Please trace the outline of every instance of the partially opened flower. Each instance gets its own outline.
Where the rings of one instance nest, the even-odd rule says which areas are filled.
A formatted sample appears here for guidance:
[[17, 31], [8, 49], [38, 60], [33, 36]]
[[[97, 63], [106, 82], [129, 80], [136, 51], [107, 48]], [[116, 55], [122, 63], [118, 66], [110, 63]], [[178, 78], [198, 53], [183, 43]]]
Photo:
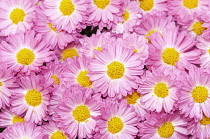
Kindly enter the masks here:
[[43, 65], [44, 62], [48, 62], [52, 60], [53, 59], [52, 55], [55, 53], [51, 51], [50, 52], [50, 48], [47, 42], [43, 40], [42, 39], [41, 35], [36, 35], [34, 31], [29, 31], [24, 34], [25, 33], [20, 33], [16, 35], [8, 36], [7, 41], [2, 41], [0, 45], [0, 60], [7, 63], [9, 67], [11, 67], [14, 71], [19, 72], [29, 73], [33, 71], [33, 72], [40, 71], [39, 67]]
[[33, 25], [32, 19], [35, 15], [34, 10], [35, 10], [35, 6], [33, 2], [33, 0], [21, 1], [23, 0], [14, 0], [16, 1], [10, 0], [1, 0], [0, 3], [0, 36], [7, 36], [13, 34], [15, 34], [21, 32], [25, 32], [28, 30], [30, 30]]

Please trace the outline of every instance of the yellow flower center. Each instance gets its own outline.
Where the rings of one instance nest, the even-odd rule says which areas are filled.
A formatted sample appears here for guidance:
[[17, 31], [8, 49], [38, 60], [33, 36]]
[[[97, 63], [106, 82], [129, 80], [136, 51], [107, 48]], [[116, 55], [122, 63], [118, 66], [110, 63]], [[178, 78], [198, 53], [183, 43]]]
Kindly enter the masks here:
[[84, 105], [79, 105], [81, 106], [77, 106], [73, 111], [73, 112], [72, 116], [73, 115], [75, 119], [76, 120], [79, 122], [84, 122], [85, 120], [85, 123], [90, 116], [90, 112], [88, 108]]
[[20, 122], [24, 123], [24, 118], [18, 116], [14, 116], [12, 120], [13, 125], [14, 124], [18, 122]]
[[208, 52], [210, 56], [210, 48], [208, 51]]
[[116, 79], [121, 78], [124, 74], [125, 69], [123, 64], [119, 62], [115, 61], [113, 62], [107, 66], [108, 70], [107, 71], [108, 76], [112, 79]]
[[122, 14], [122, 15], [124, 19], [124, 21], [127, 21], [128, 20], [130, 15], [128, 11], [126, 10], [124, 10], [124, 14]]
[[150, 11], [154, 6], [154, 0], [139, 0], [140, 4], [140, 8], [144, 10], [145, 11]]
[[200, 120], [200, 124], [205, 125], [209, 125], [210, 123], [210, 118], [205, 116], [202, 116], [204, 117]]
[[68, 138], [64, 135], [65, 134], [60, 131], [56, 131], [58, 132], [53, 133], [51, 137], [49, 138], [52, 139], [66, 139]]
[[147, 38], [156, 32], [158, 30], [152, 30], [147, 33], [149, 34], [146, 34], [146, 36]]
[[110, 118], [112, 119], [108, 121], [108, 131], [112, 133], [113, 134], [120, 132], [124, 126], [124, 125], [121, 119], [117, 117], [112, 117], [114, 118]]
[[197, 22], [195, 23], [194, 23], [192, 27], [191, 27], [194, 32], [198, 35], [202, 35], [200, 34], [204, 33], [202, 32], [208, 28], [202, 27], [203, 22], [202, 24], [202, 22]]
[[94, 49], [102, 52], [102, 48], [100, 47], [96, 47], [98, 48], [94, 48]]
[[135, 104], [136, 102], [140, 97], [140, 93], [139, 93], [135, 91], [135, 92], [132, 93], [132, 95], [127, 95], [126, 100], [127, 98], [127, 103], [130, 104]]
[[0, 82], [0, 86], [2, 86], [2, 82]]
[[62, 59], [63, 61], [67, 59], [68, 58], [72, 58], [73, 60], [74, 56], [79, 56], [76, 49], [72, 48], [68, 48], [70, 49], [63, 50], [62, 55]]
[[35, 58], [35, 56], [34, 52], [29, 49], [25, 48], [22, 49], [18, 52], [16, 56], [18, 63], [22, 64], [23, 65], [28, 65], [32, 64]]
[[162, 125], [162, 126], [158, 128], [158, 133], [160, 136], [160, 137], [164, 138], [168, 138], [172, 136], [174, 132], [174, 126], [171, 124], [173, 123], [167, 122], [163, 124]]
[[154, 89], [154, 93], [159, 97], [164, 98], [168, 96], [168, 90], [169, 92], [167, 85], [164, 83], [160, 83], [156, 84], [156, 85]]
[[40, 105], [42, 101], [42, 98], [41, 93], [34, 89], [32, 90], [30, 90], [26, 93], [25, 98], [26, 101], [28, 105], [36, 107], [34, 106], [36, 106]]
[[104, 9], [109, 5], [110, 1], [111, 0], [94, 0], [94, 4], [99, 8]]
[[64, 16], [68, 16], [72, 14], [74, 11], [74, 7], [75, 9], [74, 5], [71, 0], [62, 0], [60, 3], [60, 7], [59, 8], [61, 12]]
[[10, 13], [10, 18], [14, 24], [18, 24], [19, 22], [24, 21], [24, 18], [26, 14], [25, 14], [24, 10], [17, 8], [16, 9], [12, 9], [14, 10]]
[[56, 32], [56, 28], [54, 27], [52, 27], [52, 23], [48, 23], [48, 25], [52, 31]]
[[91, 83], [90, 79], [87, 75], [88, 71], [86, 70], [84, 71], [80, 71], [80, 72], [77, 77], [77, 82], [83, 87], [90, 87], [92, 83]]
[[50, 77], [53, 78], [55, 83], [59, 85], [60, 85], [60, 81], [57, 76], [54, 75]]
[[176, 63], [177, 61], [178, 63], [180, 55], [179, 52], [176, 51], [176, 49], [172, 48], [166, 48], [162, 53], [162, 59], [165, 63], [169, 65], [173, 65], [173, 67]]
[[183, 5], [188, 8], [191, 9], [198, 7], [198, 0], [183, 0]]
[[208, 97], [208, 89], [204, 87], [200, 86], [196, 86], [191, 93], [192, 96], [194, 100], [194, 102], [199, 103], [203, 103]]

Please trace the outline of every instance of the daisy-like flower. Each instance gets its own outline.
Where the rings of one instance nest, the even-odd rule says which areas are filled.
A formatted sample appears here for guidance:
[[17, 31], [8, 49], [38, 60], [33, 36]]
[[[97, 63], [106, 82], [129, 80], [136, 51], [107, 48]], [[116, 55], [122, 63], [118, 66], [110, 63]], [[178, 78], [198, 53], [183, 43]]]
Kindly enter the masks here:
[[148, 40], [148, 37], [156, 32], [160, 33], [161, 35], [163, 31], [167, 26], [171, 25], [169, 24], [174, 24], [172, 16], [165, 17], [167, 16], [165, 15], [159, 16], [155, 15], [151, 15], [147, 14], [149, 15], [144, 15], [142, 19], [142, 22], [139, 24], [141, 25], [135, 26], [135, 32], [140, 35], [144, 35]]
[[77, 1], [79, 0], [56, 0], [52, 2], [51, 0], [45, 0], [44, 3], [44, 5], [46, 8], [44, 12], [46, 16], [48, 16], [52, 23], [56, 28], [58, 30], [64, 30], [68, 32], [69, 33], [73, 33], [77, 31], [75, 30], [79, 30], [84, 27], [82, 27], [82, 23], [86, 21], [88, 2], [87, 0]]
[[146, 117], [146, 121], [138, 125], [139, 129], [139, 136], [141, 136], [141, 139], [181, 139], [187, 139], [188, 137], [187, 125], [188, 125], [187, 121], [184, 119], [182, 117], [179, 113], [180, 112], [177, 112], [173, 114], [161, 113], [152, 113], [147, 115]]
[[133, 107], [131, 107], [125, 103], [115, 103], [111, 102], [109, 103], [105, 103], [101, 108], [101, 114], [97, 119], [97, 126], [99, 129], [100, 130], [96, 133], [95, 138], [117, 139], [119, 138], [122, 139], [134, 139], [138, 132], [138, 129], [136, 128], [138, 120], [137, 115]]
[[201, 16], [202, 12], [204, 11], [208, 11], [209, 9], [209, 4], [210, 0], [170, 0], [169, 2], [168, 0], [169, 11], [169, 15], [173, 15], [177, 18], [178, 22], [180, 19], [181, 21], [182, 22], [186, 23], [191, 20], [196, 16], [197, 17]]
[[25, 32], [28, 30], [30, 30], [33, 25], [32, 19], [35, 15], [34, 10], [35, 10], [35, 6], [33, 2], [33, 0], [29, 0], [25, 1], [19, 0], [11, 1], [13, 0], [1, 0], [0, 3], [0, 31], [0, 36], [6, 36], [20, 32], [20, 31]]
[[64, 133], [62, 129], [58, 128], [57, 124], [55, 122], [51, 121], [50, 120], [49, 124], [42, 126], [42, 127], [44, 131], [44, 139], [46, 138], [47, 139], [66, 139], [71, 137], [68, 135], [69, 134]]
[[44, 81], [43, 76], [39, 75], [31, 74], [30, 76], [22, 77], [20, 77], [20, 81], [18, 81], [21, 87], [14, 92], [11, 99], [12, 100], [11, 107], [11, 111], [18, 115], [22, 115], [25, 114], [24, 119], [27, 122], [39, 123], [46, 116], [47, 112], [47, 107], [49, 103], [49, 89], [48, 91], [49, 85], [45, 82]]
[[123, 18], [120, 16], [123, 14], [122, 5], [123, 4], [121, 0], [91, 0], [90, 2], [89, 13], [90, 15], [88, 21], [94, 26], [98, 26], [100, 30], [104, 28], [102, 27], [107, 27], [109, 29], [119, 21], [123, 21]]
[[21, 116], [16, 115], [7, 109], [4, 110], [3, 109], [1, 113], [0, 111], [0, 128], [4, 128], [19, 122], [24, 123], [24, 117], [19, 117]]
[[16, 78], [13, 73], [11, 69], [9, 68], [8, 67], [5, 63], [0, 62], [0, 90], [0, 109], [3, 108], [7, 108], [5, 107], [10, 105], [10, 100], [11, 94], [13, 89], [17, 88], [19, 86], [15, 83], [16, 79]]
[[210, 110], [209, 112], [210, 104], [210, 82], [209, 73], [205, 72], [203, 68], [192, 67], [189, 71], [189, 75], [185, 77], [185, 81], [183, 81], [183, 86], [181, 89], [179, 95], [178, 93], [179, 102], [178, 100], [179, 105], [180, 113], [185, 115], [185, 117], [189, 116], [187, 117], [193, 118], [196, 120], [201, 120], [204, 114], [205, 115], [208, 117], [210, 117]]
[[79, 85], [83, 87], [88, 87], [86, 88], [92, 87], [92, 82], [90, 80], [89, 76], [86, 75], [89, 73], [88, 67], [90, 62], [90, 59], [83, 56], [79, 57], [75, 57], [74, 59], [68, 59], [64, 62], [66, 62], [66, 70], [64, 70], [63, 76], [63, 80], [65, 81], [68, 86], [73, 85]]
[[81, 48], [79, 49], [80, 53], [86, 56], [86, 57], [93, 58], [94, 56], [93, 50], [97, 50], [102, 51], [104, 45], [106, 45], [114, 42], [115, 40], [116, 42], [116, 38], [111, 36], [110, 32], [105, 32], [101, 33], [100, 31], [97, 31], [97, 33], [92, 35], [91, 37], [86, 37], [82, 38], [79, 40], [81, 45]]
[[20, 72], [29, 73], [32, 71], [39, 71], [39, 67], [43, 65], [44, 62], [48, 62], [52, 60], [52, 56], [55, 52], [49, 51], [50, 47], [49, 47], [48, 43], [43, 40], [42, 39], [41, 35], [35, 35], [35, 31], [29, 31], [24, 34], [20, 33], [16, 35], [12, 35], [7, 38], [8, 41], [2, 41], [0, 45], [0, 60], [6, 63], [15, 71]]
[[122, 16], [124, 20], [123, 22], [118, 22], [116, 26], [114, 27], [113, 27], [112, 31], [118, 33], [122, 34], [123, 33], [128, 33], [133, 32], [134, 28], [135, 25], [139, 25], [141, 20], [140, 18], [142, 17], [139, 7], [139, 3], [135, 2], [137, 1], [132, 1], [128, 0], [127, 2], [126, 0], [126, 5], [125, 3], [122, 9], [124, 10], [124, 13], [122, 15]]
[[189, 118], [188, 126], [188, 130], [189, 134], [193, 135], [192, 139], [197, 139], [197, 138], [201, 139], [205, 139], [210, 138], [210, 117], [206, 117], [204, 114], [202, 118], [200, 121], [195, 122], [194, 120], [190, 119]]
[[141, 84], [138, 89], [138, 93], [139, 91], [142, 95], [141, 101], [145, 109], [153, 111], [160, 112], [163, 110], [168, 113], [169, 113], [174, 110], [176, 102], [178, 99], [176, 92], [179, 91], [179, 86], [176, 85], [180, 83], [179, 78], [179, 76], [182, 76], [181, 73], [182, 75], [181, 71], [177, 70], [173, 71], [172, 73], [166, 69], [167, 70], [156, 69], [152, 69], [152, 71], [146, 71], [146, 73], [142, 80], [143, 80]]
[[39, 4], [39, 8], [37, 8], [36, 13], [37, 13], [37, 17], [34, 22], [35, 23], [34, 30], [43, 36], [44, 40], [48, 42], [51, 47], [51, 49], [53, 49], [58, 46], [60, 49], [64, 49], [64, 47], [66, 47], [68, 43], [72, 42], [75, 39], [70, 34], [63, 30], [57, 30], [56, 27], [54, 27], [50, 20], [48, 20], [46, 16], [44, 14], [44, 6], [42, 2]]
[[58, 106], [56, 110], [56, 112], [53, 116], [55, 121], [58, 122], [59, 127], [65, 132], [69, 134], [72, 138], [76, 138], [74, 137], [78, 136], [78, 138], [91, 138], [93, 133], [96, 126], [96, 122], [95, 118], [100, 114], [100, 101], [101, 100], [96, 97], [92, 96], [93, 91], [92, 93], [91, 89], [82, 88], [75, 90], [72, 92], [65, 92], [69, 94], [70, 95], [64, 95], [66, 96]]
[[42, 139], [44, 134], [43, 134], [41, 126], [36, 126], [35, 124], [29, 123], [17, 123], [15, 124], [10, 126], [8, 131], [7, 129], [5, 133], [4, 131], [3, 137], [6, 139], [24, 139], [28, 138], [33, 139]]
[[123, 38], [118, 38], [118, 41], [122, 43], [123, 46], [129, 48], [133, 46], [135, 47], [134, 52], [135, 53], [139, 54], [140, 56], [140, 60], [146, 60], [148, 57], [148, 41], [145, 37], [141, 35], [137, 35], [136, 33], [128, 34], [130, 33], [124, 33], [122, 37]]
[[201, 49], [201, 54], [200, 58], [201, 64], [200, 66], [203, 68], [205, 68], [210, 69], [210, 41], [208, 41], [204, 39], [201, 37], [199, 37], [198, 40], [198, 42], [196, 46], [197, 48]]
[[149, 38], [151, 42], [150, 46], [149, 47], [149, 57], [147, 63], [148, 67], [157, 67], [173, 69], [181, 69], [181, 70], [189, 68], [191, 64], [199, 64], [199, 62], [200, 50], [196, 49], [197, 48], [193, 49], [195, 45], [195, 43], [194, 39], [190, 34], [185, 31], [178, 32], [180, 31], [174, 26], [169, 26], [163, 31], [162, 35], [158, 33], [157, 32], [150, 36]]
[[168, 11], [167, 2], [167, 0], [138, 0], [138, 1], [140, 4], [140, 6], [139, 6], [143, 14], [144, 15], [148, 14], [148, 13], [152, 15], [157, 15], [159, 16], [165, 14], [164, 12]]

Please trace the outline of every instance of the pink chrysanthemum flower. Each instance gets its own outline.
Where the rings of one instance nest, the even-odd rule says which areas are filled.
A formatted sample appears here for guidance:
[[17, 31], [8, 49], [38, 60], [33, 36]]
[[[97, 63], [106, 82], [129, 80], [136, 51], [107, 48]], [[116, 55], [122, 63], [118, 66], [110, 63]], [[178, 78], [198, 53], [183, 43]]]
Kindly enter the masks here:
[[167, 28], [163, 31], [162, 35], [158, 33], [157, 32], [150, 36], [149, 38], [151, 42], [150, 46], [149, 47], [149, 57], [147, 63], [148, 67], [157, 67], [173, 69], [179, 69], [183, 70], [184, 68], [188, 69], [191, 64], [199, 64], [199, 62], [200, 50], [196, 49], [197, 48], [193, 49], [195, 45], [195, 42], [193, 38], [190, 34], [185, 31], [181, 31], [180, 33], [176, 26], [172, 26], [165, 27]]
[[174, 24], [172, 16], [165, 17], [167, 16], [165, 15], [160, 16], [154, 15], [144, 15], [142, 19], [142, 21], [139, 25], [135, 27], [135, 32], [140, 35], [144, 35], [147, 38], [151, 35], [155, 33], [156, 32], [160, 33], [161, 35], [163, 31], [167, 26], [171, 25], [169, 24]]
[[0, 90], [0, 109], [3, 108], [7, 108], [5, 107], [10, 105], [10, 100], [11, 94], [13, 90], [14, 89], [18, 87], [19, 86], [15, 83], [16, 79], [16, 78], [13, 73], [11, 69], [9, 69], [7, 65], [4, 63], [0, 62]]
[[201, 54], [200, 58], [201, 64], [199, 65], [203, 68], [205, 68], [210, 69], [210, 41], [208, 41], [204, 39], [201, 37], [199, 37], [198, 40], [198, 42], [196, 46], [197, 48], [201, 49]]
[[142, 60], [146, 60], [148, 57], [148, 41], [145, 37], [141, 35], [137, 35], [136, 33], [131, 33], [133, 34], [124, 33], [126, 34], [123, 34], [122, 38], [118, 38], [118, 41], [122, 43], [123, 46], [129, 48], [134, 46], [135, 47], [134, 52], [135, 53], [139, 54], [140, 56], [140, 58], [138, 59]]
[[4, 128], [19, 122], [24, 123], [24, 117], [19, 117], [21, 116], [16, 115], [7, 109], [4, 110], [3, 109], [1, 113], [0, 111], [0, 128]]
[[137, 81], [139, 78], [139, 76], [143, 74], [144, 61], [140, 60], [140, 55], [136, 53], [134, 53], [134, 47], [127, 48], [123, 47], [120, 43], [114, 43], [114, 44], [101, 51], [94, 50], [94, 57], [90, 62], [89, 69], [89, 73], [90, 79], [92, 82], [93, 88], [95, 88], [105, 96], [114, 97], [116, 96], [120, 98], [123, 96], [126, 96], [128, 91], [132, 91], [132, 89], [137, 89], [138, 86]]
[[122, 8], [122, 4], [123, 4], [121, 0], [91, 0], [90, 3], [89, 11], [90, 13], [88, 21], [94, 26], [98, 26], [100, 30], [104, 28], [102, 27], [107, 27], [109, 29], [119, 21], [123, 21], [123, 18], [121, 16], [123, 12]]
[[102, 139], [102, 138], [113, 139], [119, 139], [117, 138], [124, 139], [134, 139], [138, 132], [138, 129], [136, 128], [138, 120], [137, 114], [134, 109], [135, 108], [131, 107], [125, 103], [115, 103], [111, 102], [109, 103], [105, 103], [101, 108], [101, 114], [97, 119], [97, 127], [99, 128], [97, 134], [96, 132], [95, 138]]
[[55, 114], [53, 116], [55, 121], [58, 122], [60, 128], [71, 136], [71, 138], [76, 138], [74, 137], [78, 136], [78, 138], [91, 138], [94, 131], [95, 130], [96, 122], [95, 118], [100, 114], [100, 102], [98, 98], [93, 96], [92, 95], [91, 89], [81, 88], [76, 90], [72, 92], [65, 92], [69, 94], [69, 95], [65, 97], [66, 98], [61, 100], [63, 101], [59, 104]]
[[181, 22], [186, 23], [191, 20], [196, 16], [197, 17], [201, 16], [202, 12], [204, 11], [208, 11], [209, 9], [209, 0], [170, 0], [168, 1], [169, 11], [169, 15], [174, 15], [177, 19], [178, 21], [181, 20]]
[[157, 15], [159, 16], [165, 14], [164, 12], [168, 11], [168, 9], [167, 0], [138, 0], [138, 1], [140, 4], [140, 6], [139, 6], [143, 14], [144, 15], [148, 14], [148, 13], [152, 15]]
[[50, 49], [48, 43], [43, 40], [42, 39], [41, 35], [36, 35], [34, 31], [29, 31], [24, 34], [22, 33], [15, 35], [10, 36], [7, 38], [7, 42], [5, 41], [1, 42], [0, 47], [0, 60], [8, 64], [14, 71], [21, 72], [29, 73], [32, 71], [39, 71], [39, 67], [45, 62], [48, 62], [52, 60], [52, 56], [54, 52], [48, 50]]
[[105, 32], [101, 33], [100, 31], [97, 31], [97, 33], [92, 35], [91, 37], [86, 37], [82, 38], [79, 40], [81, 44], [80, 53], [86, 56], [87, 57], [92, 58], [94, 57], [93, 53], [94, 55], [93, 51], [96, 50], [102, 51], [104, 45], [106, 45], [114, 42], [115, 41], [116, 41], [115, 37], [112, 37], [110, 33], [111, 32]]
[[146, 71], [145, 77], [144, 75], [142, 78], [142, 82], [138, 89], [138, 93], [139, 91], [142, 95], [141, 101], [145, 109], [158, 112], [164, 111], [168, 113], [172, 112], [175, 108], [177, 100], [178, 100], [177, 93], [179, 91], [179, 87], [178, 84], [180, 83], [179, 78], [180, 75], [181, 77], [181, 71], [177, 70], [176, 70], [172, 72], [166, 69], [167, 70], [156, 69], [152, 69], [152, 71]]
[[141, 123], [138, 125], [139, 129], [139, 135], [141, 138], [142, 139], [177, 139], [186, 139], [188, 138], [187, 125], [188, 124], [186, 120], [177, 112], [173, 114], [159, 113], [153, 113], [149, 114], [146, 116], [147, 118], [145, 122]]
[[20, 115], [25, 114], [24, 118], [26, 122], [32, 122], [37, 123], [41, 122], [44, 117], [45, 119], [45, 117], [47, 113], [47, 107], [49, 103], [49, 89], [48, 91], [49, 86], [48, 84], [44, 82], [43, 76], [32, 74], [30, 76], [22, 77], [20, 77], [20, 81], [17, 82], [20, 84], [21, 88], [17, 89], [12, 95], [11, 101], [12, 99], [11, 107], [11, 111], [18, 115]]
[[83, 87], [88, 87], [86, 88], [92, 87], [92, 82], [90, 80], [89, 76], [86, 75], [89, 73], [88, 67], [90, 62], [90, 59], [83, 56], [81, 57], [76, 57], [73, 59], [67, 59], [65, 65], [66, 63], [66, 69], [64, 71], [63, 75], [63, 79], [66, 83], [68, 86], [75, 85], [79, 85]]
[[26, 138], [35, 139], [42, 139], [44, 134], [43, 134], [41, 126], [36, 126], [35, 124], [29, 123], [21, 124], [23, 123], [17, 123], [15, 124], [10, 126], [8, 131], [4, 132], [3, 137], [6, 139], [28, 139]]
[[46, 8], [44, 12], [46, 16], [48, 16], [52, 23], [56, 28], [58, 30], [64, 30], [68, 32], [69, 33], [73, 33], [77, 31], [75, 30], [81, 30], [79, 29], [84, 28], [82, 25], [82, 23], [86, 21], [87, 11], [88, 5], [88, 1], [86, 0], [78, 1], [80, 0], [54, 0], [53, 2], [50, 0], [45, 0], [44, 3], [44, 5]]
[[33, 25], [32, 19], [35, 15], [34, 10], [35, 10], [35, 6], [33, 2], [33, 0], [21, 1], [23, 0], [14, 0], [16, 1], [10, 0], [1, 0], [0, 3], [0, 36], [7, 36], [13, 34], [19, 33], [20, 31], [25, 32], [28, 30], [30, 30]]
[[116, 26], [117, 27], [113, 27], [112, 31], [118, 33], [122, 34], [123, 33], [128, 33], [133, 32], [134, 28], [135, 25], [139, 25], [141, 20], [140, 18], [142, 17], [139, 7], [139, 3], [135, 2], [137, 1], [132, 1], [128, 0], [127, 2], [126, 0], [126, 5], [125, 3], [122, 9], [124, 10], [124, 13], [122, 15], [122, 16], [124, 20], [123, 22], [118, 22]]
[[203, 68], [192, 67], [189, 71], [189, 75], [185, 77], [185, 80], [183, 81], [183, 85], [178, 95], [179, 101], [178, 100], [179, 105], [180, 113], [185, 115], [185, 117], [189, 116], [187, 117], [193, 118], [196, 120], [201, 120], [204, 114], [205, 115], [208, 117], [210, 117], [210, 113], [208, 109], [210, 108], [210, 85], [210, 81], [209, 74], [206, 72], [205, 72]]
[[66, 133], [64, 133], [64, 131], [62, 129], [58, 128], [57, 124], [55, 122], [51, 121], [49, 123], [43, 126], [42, 127], [44, 131], [44, 137], [43, 139], [65, 139], [66, 139], [71, 137]]
[[35, 24], [34, 29], [37, 33], [42, 35], [45, 41], [48, 42], [51, 47], [51, 49], [53, 49], [58, 46], [60, 49], [64, 49], [64, 47], [66, 47], [68, 43], [72, 42], [75, 39], [70, 34], [63, 30], [57, 30], [56, 27], [54, 27], [50, 20], [48, 20], [46, 16], [45, 16], [43, 12], [44, 12], [44, 6], [42, 2], [40, 5], [39, 3], [39, 9], [38, 7], [36, 11], [37, 13], [37, 17], [35, 21], [34, 20]]

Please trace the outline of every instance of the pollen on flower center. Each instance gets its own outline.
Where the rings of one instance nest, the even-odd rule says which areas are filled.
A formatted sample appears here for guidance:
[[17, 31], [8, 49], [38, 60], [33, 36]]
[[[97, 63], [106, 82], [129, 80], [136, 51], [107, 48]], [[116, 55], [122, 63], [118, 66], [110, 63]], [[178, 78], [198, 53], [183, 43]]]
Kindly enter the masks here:
[[68, 58], [74, 58], [74, 56], [78, 56], [77, 50], [73, 48], [68, 48], [70, 49], [63, 50], [62, 55], [62, 59], [63, 61], [67, 59]]
[[124, 14], [122, 14], [123, 18], [124, 18], [124, 22], [128, 20], [130, 15], [128, 11], [126, 10], [124, 10]]
[[0, 82], [0, 86], [2, 86], [2, 82]]
[[154, 6], [154, 0], [139, 0], [140, 4], [140, 8], [144, 10], [145, 11], [150, 11]]
[[173, 65], [173, 67], [176, 63], [177, 61], [178, 63], [180, 55], [179, 52], [176, 51], [176, 49], [172, 48], [166, 48], [162, 53], [162, 59], [165, 63], [169, 65]]
[[51, 137], [49, 138], [52, 139], [67, 139], [67, 137], [60, 131], [56, 131], [58, 132], [53, 133]]
[[94, 0], [94, 4], [99, 8], [104, 9], [109, 5], [110, 1], [111, 0]]
[[23, 65], [28, 65], [32, 64], [35, 58], [35, 56], [34, 52], [29, 49], [25, 48], [22, 49], [18, 52], [16, 56], [18, 63], [22, 64]]
[[183, 5], [188, 8], [190, 9], [194, 9], [194, 8], [198, 7], [198, 0], [183, 0]]
[[77, 106], [73, 111], [72, 115], [74, 116], [75, 120], [77, 120], [79, 122], [83, 122], [87, 120], [90, 116], [90, 112], [88, 108], [84, 105], [79, 105], [81, 106]]
[[140, 97], [140, 93], [139, 93], [135, 91], [135, 92], [132, 93], [132, 95], [127, 95], [126, 100], [127, 98], [127, 103], [130, 104], [135, 104], [136, 102]]
[[168, 96], [168, 90], [169, 92], [167, 85], [164, 83], [160, 83], [156, 84], [156, 85], [154, 89], [154, 93], [159, 97], [164, 98]]
[[112, 119], [108, 121], [108, 131], [112, 133], [113, 134], [120, 132], [124, 126], [124, 125], [121, 119], [117, 117], [112, 117], [114, 118], [110, 118]]
[[54, 75], [50, 77], [53, 78], [55, 83], [59, 85], [60, 85], [60, 81], [56, 75]]
[[52, 27], [52, 23], [48, 23], [48, 25], [52, 31], [56, 32], [56, 28], [54, 27]]
[[98, 48], [94, 48], [94, 49], [102, 52], [102, 48], [100, 47], [96, 47]]
[[41, 93], [34, 89], [32, 90], [30, 90], [26, 93], [25, 98], [26, 101], [28, 105], [36, 107], [34, 106], [36, 106], [40, 105], [42, 101], [42, 98]]
[[18, 122], [20, 122], [24, 123], [24, 118], [18, 116], [14, 116], [12, 120], [13, 125], [14, 124]]
[[202, 32], [208, 28], [202, 27], [203, 22], [202, 24], [202, 22], [197, 22], [195, 23], [194, 23], [192, 27], [191, 27], [194, 32], [198, 35], [202, 35], [200, 34], [204, 33]]
[[24, 10], [17, 8], [16, 9], [12, 9], [14, 10], [10, 13], [10, 18], [14, 24], [18, 24], [19, 22], [24, 21], [24, 18], [26, 14], [25, 14]]
[[90, 87], [92, 83], [91, 83], [90, 79], [87, 75], [88, 71], [86, 70], [84, 71], [80, 71], [80, 72], [77, 77], [77, 82], [83, 87]]
[[196, 86], [191, 93], [192, 96], [194, 100], [194, 102], [199, 103], [203, 103], [208, 97], [208, 89], [205, 87], [200, 86]]
[[158, 128], [158, 133], [160, 136], [160, 137], [164, 138], [168, 138], [172, 136], [174, 132], [174, 126], [171, 124], [173, 123], [167, 122], [163, 124], [162, 125], [162, 126]]
[[125, 69], [123, 64], [119, 62], [115, 61], [113, 62], [107, 66], [107, 70], [108, 68], [107, 72], [108, 76], [112, 79], [116, 79], [121, 78], [124, 74]]
[[75, 9], [74, 5], [71, 0], [62, 0], [60, 3], [60, 7], [59, 8], [62, 14], [65, 16], [67, 15], [67, 16], [71, 15], [74, 11], [74, 7]]
[[200, 124], [205, 125], [209, 125], [210, 123], [210, 117], [202, 116], [204, 117], [200, 120]]

